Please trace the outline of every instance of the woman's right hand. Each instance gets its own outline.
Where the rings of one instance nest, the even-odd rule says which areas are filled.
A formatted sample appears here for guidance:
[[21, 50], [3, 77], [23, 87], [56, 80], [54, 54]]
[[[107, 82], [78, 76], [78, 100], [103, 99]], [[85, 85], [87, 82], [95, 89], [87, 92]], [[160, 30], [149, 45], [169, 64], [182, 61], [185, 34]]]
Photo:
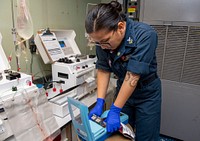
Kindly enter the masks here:
[[103, 112], [103, 109], [105, 101], [103, 98], [97, 98], [97, 101], [95, 107], [90, 111], [89, 115], [89, 119], [91, 119], [92, 116], [95, 115], [100, 117]]

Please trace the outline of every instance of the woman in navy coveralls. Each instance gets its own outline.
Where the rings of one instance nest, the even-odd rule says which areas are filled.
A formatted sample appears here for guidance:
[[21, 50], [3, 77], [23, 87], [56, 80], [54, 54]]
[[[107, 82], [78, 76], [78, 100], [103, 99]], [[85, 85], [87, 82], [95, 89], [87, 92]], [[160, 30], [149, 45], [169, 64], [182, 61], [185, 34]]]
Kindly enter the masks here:
[[107, 123], [106, 128], [108, 132], [114, 132], [118, 130], [120, 126], [120, 112], [126, 113], [129, 117], [129, 124], [134, 128], [136, 128], [136, 141], [158, 141], [160, 126], [161, 98], [161, 82], [157, 75], [156, 49], [157, 45], [157, 34], [152, 27], [144, 23], [134, 21], [126, 17], [122, 12], [121, 4], [115, 1], [106, 4], [104, 3], [99, 4], [88, 12], [85, 23], [86, 30], [96, 47], [97, 61], [96, 65], [97, 71], [97, 101], [95, 107], [90, 111], [89, 115], [90, 119], [93, 114], [100, 116], [102, 114], [105, 101], [105, 97], [110, 79], [110, 74], [113, 72], [118, 78], [115, 99], [114, 103], [111, 106], [106, 121]]

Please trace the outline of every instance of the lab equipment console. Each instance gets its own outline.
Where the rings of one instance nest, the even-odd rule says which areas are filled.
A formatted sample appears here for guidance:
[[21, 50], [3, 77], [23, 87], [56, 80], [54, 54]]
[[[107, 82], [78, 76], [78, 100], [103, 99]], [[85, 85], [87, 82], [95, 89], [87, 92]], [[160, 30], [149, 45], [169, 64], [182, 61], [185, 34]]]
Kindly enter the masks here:
[[74, 31], [72, 30], [51, 30], [51, 35], [48, 34], [44, 34], [47, 32], [38, 32], [38, 33], [35, 38], [35, 42], [40, 53], [43, 59], [44, 63], [51, 63], [52, 69], [52, 76], [53, 82], [63, 82], [61, 83], [53, 83], [53, 88], [47, 90], [47, 95], [48, 99], [52, 98], [67, 90], [81, 85], [78, 90], [77, 88], [77, 94], [81, 97], [88, 93], [96, 88], [95, 79], [95, 69], [96, 57], [91, 57], [87, 55], [82, 55], [75, 41], [75, 37], [76, 35]]

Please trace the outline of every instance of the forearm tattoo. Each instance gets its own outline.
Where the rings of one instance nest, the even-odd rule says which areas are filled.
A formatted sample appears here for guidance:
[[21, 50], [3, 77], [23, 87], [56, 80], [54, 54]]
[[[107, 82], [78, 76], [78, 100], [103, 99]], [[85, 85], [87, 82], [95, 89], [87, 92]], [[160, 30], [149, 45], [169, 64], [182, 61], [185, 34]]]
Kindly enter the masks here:
[[126, 74], [125, 79], [125, 81], [128, 81], [131, 87], [135, 87], [136, 86], [139, 79], [139, 75], [135, 74], [133, 74], [133, 73], [128, 71]]

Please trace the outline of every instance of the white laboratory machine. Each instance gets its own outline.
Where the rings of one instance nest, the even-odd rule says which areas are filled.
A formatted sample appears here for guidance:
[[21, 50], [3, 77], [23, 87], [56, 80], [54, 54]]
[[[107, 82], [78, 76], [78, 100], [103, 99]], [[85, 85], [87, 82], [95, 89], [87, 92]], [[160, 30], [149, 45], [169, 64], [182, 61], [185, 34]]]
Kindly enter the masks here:
[[79, 99], [96, 89], [95, 70], [96, 57], [94, 56], [82, 55], [75, 41], [75, 34], [74, 30], [45, 30], [47, 31], [40, 32], [36, 35], [35, 39], [35, 43], [40, 54], [45, 64], [51, 64], [52, 68], [52, 77], [53, 87], [47, 90], [47, 96], [51, 103], [53, 108], [54, 114], [60, 117], [66, 116], [70, 112], [66, 111], [67, 107], [67, 96], [74, 97]]
[[52, 110], [49, 105], [48, 101], [45, 95], [45, 93], [38, 89], [32, 82], [32, 76], [19, 72], [12, 71], [6, 56], [3, 49], [1, 45], [2, 37], [0, 33], [0, 92], [0, 140], [13, 141], [25, 141], [29, 140], [40, 141], [44, 139], [49, 137], [58, 130], [58, 126], [52, 112]]

